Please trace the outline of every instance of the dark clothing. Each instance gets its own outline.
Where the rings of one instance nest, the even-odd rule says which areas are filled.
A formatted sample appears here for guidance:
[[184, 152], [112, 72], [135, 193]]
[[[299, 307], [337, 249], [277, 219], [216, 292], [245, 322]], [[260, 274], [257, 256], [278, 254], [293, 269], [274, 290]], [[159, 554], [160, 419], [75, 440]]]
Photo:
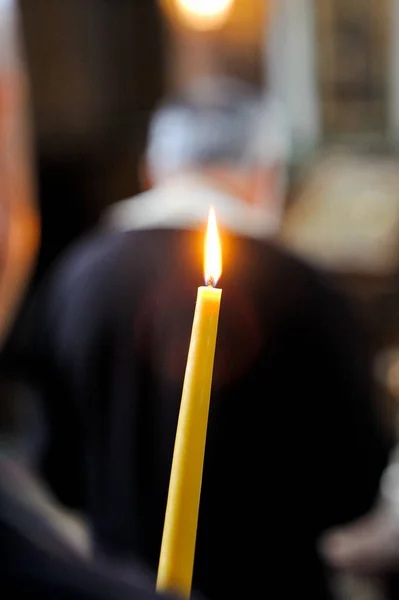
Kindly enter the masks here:
[[[371, 407], [372, 385], [365, 347], [344, 300], [316, 272], [266, 242], [223, 234], [224, 270], [220, 283], [223, 290], [203, 480], [194, 585], [212, 600], [235, 597], [251, 598], [265, 589], [282, 598], [327, 598], [325, 576], [316, 552], [316, 539], [325, 529], [358, 516], [371, 506], [387, 456]], [[127, 559], [134, 552], [156, 569], [158, 560], [177, 419], [197, 289], [201, 285], [203, 235], [191, 231], [161, 230], [94, 235], [73, 249], [50, 278], [33, 307], [29, 325], [19, 340], [32, 381], [40, 388], [52, 433], [45, 466], [46, 473], [60, 499], [71, 505], [85, 508], [90, 516], [98, 552]]]
[[155, 580], [151, 580], [138, 566], [131, 565], [129, 574], [119, 572], [110, 565], [95, 563], [80, 555], [54, 527], [46, 516], [45, 509], [41, 510], [41, 499], [35, 496], [40, 493], [27, 470], [15, 461], [0, 455], [0, 576], [2, 596], [5, 600], [18, 598], [26, 600], [154, 600], [158, 597], [154, 590]]

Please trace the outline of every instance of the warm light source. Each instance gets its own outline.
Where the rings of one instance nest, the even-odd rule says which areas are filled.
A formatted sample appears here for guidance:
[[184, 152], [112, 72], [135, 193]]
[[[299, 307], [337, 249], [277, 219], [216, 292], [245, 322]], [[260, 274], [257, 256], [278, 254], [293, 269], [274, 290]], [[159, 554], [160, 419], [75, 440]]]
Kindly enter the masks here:
[[215, 287], [221, 275], [222, 271], [222, 261], [221, 244], [214, 210], [211, 206], [209, 213], [208, 224], [205, 242], [205, 284]]
[[203, 31], [217, 28], [223, 25], [235, 0], [175, 0], [178, 9], [182, 18], [188, 26], [194, 29]]

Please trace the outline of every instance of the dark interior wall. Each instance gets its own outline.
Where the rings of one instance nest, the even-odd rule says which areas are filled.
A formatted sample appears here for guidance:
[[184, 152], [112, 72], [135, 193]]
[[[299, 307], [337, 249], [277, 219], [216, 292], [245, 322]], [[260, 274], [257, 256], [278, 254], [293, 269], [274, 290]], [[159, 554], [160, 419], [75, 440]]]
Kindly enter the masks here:
[[210, 73], [216, 74], [221, 73], [241, 78], [260, 88], [264, 85], [264, 62], [263, 57], [270, 4], [264, 0], [239, 0], [234, 3], [225, 23], [218, 30], [196, 32], [185, 28], [179, 18], [175, 0], [159, 0], [169, 18], [169, 29], [167, 63], [168, 82], [170, 87], [176, 89], [199, 75]]
[[149, 115], [164, 91], [163, 31], [156, 0], [19, 0], [31, 88], [32, 113], [34, 126], [40, 206], [42, 211], [43, 235], [39, 272], [43, 271], [60, 251], [74, 238], [95, 223], [106, 204], [138, 192], [137, 164]]

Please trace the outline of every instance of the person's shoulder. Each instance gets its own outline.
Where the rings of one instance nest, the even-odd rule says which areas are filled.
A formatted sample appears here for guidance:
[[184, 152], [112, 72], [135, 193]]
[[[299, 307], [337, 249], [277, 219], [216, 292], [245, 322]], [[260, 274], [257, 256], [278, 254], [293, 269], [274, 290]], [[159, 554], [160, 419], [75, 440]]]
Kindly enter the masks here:
[[137, 229], [143, 218], [144, 211], [144, 225], [149, 214], [151, 221], [151, 212], [159, 210], [159, 206], [157, 206], [162, 199], [163, 192], [157, 187], [155, 187], [131, 197], [121, 200], [110, 205], [102, 214], [101, 221], [105, 228], [122, 231], [128, 231], [132, 229]]
[[119, 232], [96, 229], [87, 234], [75, 241], [68, 247], [64, 251], [56, 260], [49, 270], [49, 277], [53, 282], [62, 283], [70, 287], [83, 281], [87, 281], [94, 277], [101, 272], [104, 275], [107, 271], [112, 270], [112, 265], [118, 260], [118, 256], [123, 245], [123, 234]]
[[326, 278], [323, 273], [308, 262], [303, 259], [286, 248], [276, 240], [271, 238], [259, 239], [247, 239], [247, 243], [256, 255], [256, 260], [261, 263], [272, 263], [281, 272], [299, 279], [319, 282]]
[[58, 298], [62, 304], [68, 298], [75, 304], [80, 302], [84, 299], [89, 300], [96, 297], [98, 303], [104, 302], [118, 289], [144, 269], [146, 260], [154, 262], [154, 255], [163, 238], [160, 232], [152, 230], [130, 230], [122, 231], [100, 226], [84, 236], [68, 247], [50, 269], [42, 283], [41, 288], [51, 301], [57, 303]]
[[255, 260], [260, 270], [260, 275], [267, 270], [273, 273], [273, 284], [280, 290], [284, 288], [285, 293], [289, 293], [296, 302], [300, 301], [325, 304], [334, 303], [349, 306], [352, 302], [344, 289], [333, 275], [319, 268], [291, 252], [276, 241], [268, 240], [253, 240], [251, 243], [256, 255]]

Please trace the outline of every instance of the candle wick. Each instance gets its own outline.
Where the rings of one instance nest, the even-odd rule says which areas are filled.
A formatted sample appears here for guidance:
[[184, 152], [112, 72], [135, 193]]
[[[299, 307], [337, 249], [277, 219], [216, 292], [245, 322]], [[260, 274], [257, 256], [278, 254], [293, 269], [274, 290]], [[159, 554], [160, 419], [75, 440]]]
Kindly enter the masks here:
[[215, 281], [214, 277], [210, 276], [207, 282], [207, 286], [210, 287], [214, 288], [215, 286]]

